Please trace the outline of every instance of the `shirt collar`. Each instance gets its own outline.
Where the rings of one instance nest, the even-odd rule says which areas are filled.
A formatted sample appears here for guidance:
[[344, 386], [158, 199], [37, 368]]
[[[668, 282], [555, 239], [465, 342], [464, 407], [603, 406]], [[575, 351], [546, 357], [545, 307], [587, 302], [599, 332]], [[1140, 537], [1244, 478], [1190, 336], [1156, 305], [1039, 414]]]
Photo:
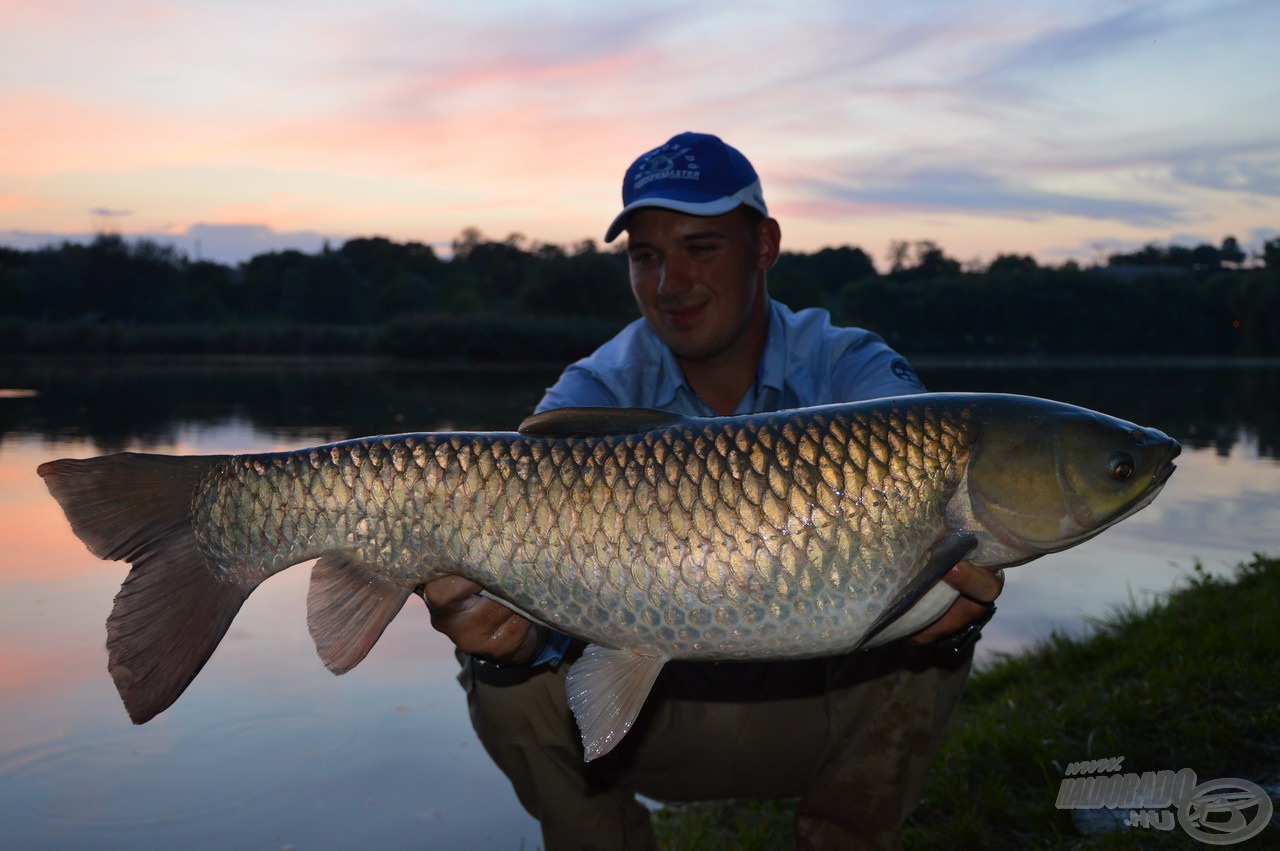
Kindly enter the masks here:
[[[766, 343], [754, 385], [748, 390], [739, 407], [740, 414], [753, 412], [776, 401], [777, 395], [770, 403], [761, 398], [768, 389], [780, 396], [784, 388], [787, 365], [786, 327], [780, 312], [786, 308], [769, 299], [769, 325]], [[646, 333], [658, 350], [659, 369], [656, 378], [656, 399], [659, 408], [671, 409], [681, 395], [688, 400], [696, 400], [696, 404], [710, 415], [710, 409], [688, 384], [678, 361], [671, 350], [646, 324]]]
[[787, 367], [787, 350], [786, 329], [781, 313], [784, 308], [770, 299], [769, 303], [770, 315], [768, 335], [756, 382], [757, 388], [768, 388], [781, 392], [784, 386]]

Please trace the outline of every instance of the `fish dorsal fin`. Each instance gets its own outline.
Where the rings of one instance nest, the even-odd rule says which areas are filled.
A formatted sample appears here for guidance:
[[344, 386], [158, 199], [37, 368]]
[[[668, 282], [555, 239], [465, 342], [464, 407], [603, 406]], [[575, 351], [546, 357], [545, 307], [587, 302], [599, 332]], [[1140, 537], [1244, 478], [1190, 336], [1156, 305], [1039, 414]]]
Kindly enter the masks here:
[[524, 420], [518, 428], [519, 433], [529, 436], [558, 438], [599, 436], [637, 432], [671, 425], [684, 419], [683, 415], [649, 408], [567, 407], [534, 414]]
[[589, 644], [580, 659], [575, 662], [567, 675], [566, 686], [569, 704], [577, 722], [583, 742], [585, 761], [590, 761], [611, 751], [629, 731], [646, 699], [656, 678], [667, 660], [665, 657], [645, 656], [626, 650], [615, 650]]
[[[871, 647], [901, 637], [904, 633], [889, 629], [890, 625], [924, 598], [937, 581], [978, 545], [977, 537], [970, 533], [956, 532], [945, 536], [934, 543], [928, 552], [926, 564], [902, 596], [890, 607], [880, 615], [861, 641], [859, 647]], [[945, 599], [946, 593], [932, 596], [932, 602], [939, 602]], [[921, 629], [946, 610], [936, 611], [936, 616], [919, 625]], [[881, 639], [881, 632], [889, 632], [889, 637]], [[937, 605], [928, 605], [929, 609], [936, 609]], [[910, 634], [919, 630], [912, 630], [904, 634]]]
[[343, 674], [361, 662], [403, 606], [411, 592], [380, 577], [369, 567], [345, 552], [335, 551], [324, 554], [313, 567], [307, 602], [308, 610], [307, 623], [318, 653], [328, 669], [336, 674]]

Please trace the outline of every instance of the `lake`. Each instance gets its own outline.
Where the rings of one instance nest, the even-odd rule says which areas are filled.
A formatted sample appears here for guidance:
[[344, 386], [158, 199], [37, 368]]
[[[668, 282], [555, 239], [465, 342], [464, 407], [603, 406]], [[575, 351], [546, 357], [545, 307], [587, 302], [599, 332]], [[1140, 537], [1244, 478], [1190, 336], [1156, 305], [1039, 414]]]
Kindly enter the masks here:
[[[330, 676], [315, 654], [305, 623], [306, 569], [291, 570], [270, 579], [250, 598], [209, 664], [177, 704], [143, 727], [130, 724], [107, 673], [104, 622], [126, 568], [94, 559], [73, 535], [34, 471], [41, 461], [128, 449], [189, 454], [284, 449], [368, 434], [421, 430], [511, 428], [532, 408], [558, 369], [417, 368], [373, 362], [241, 364], [91, 361], [0, 365], [0, 696], [0, 841], [9, 848], [342, 848], [346, 847], [535, 848], [540, 834], [471, 731], [450, 645], [430, 627], [425, 609], [412, 599], [366, 660], [343, 678]], [[1146, 603], [1178, 584], [1196, 562], [1217, 573], [1257, 551], [1280, 553], [1280, 364], [957, 363], [939, 360], [916, 362], [931, 389], [1027, 393], [1061, 399], [1165, 430], [1184, 444], [1178, 471], [1154, 505], [1081, 547], [1009, 571], [999, 610], [978, 646], [980, 659], [1019, 650], [1054, 629], [1078, 633], [1118, 604]]]

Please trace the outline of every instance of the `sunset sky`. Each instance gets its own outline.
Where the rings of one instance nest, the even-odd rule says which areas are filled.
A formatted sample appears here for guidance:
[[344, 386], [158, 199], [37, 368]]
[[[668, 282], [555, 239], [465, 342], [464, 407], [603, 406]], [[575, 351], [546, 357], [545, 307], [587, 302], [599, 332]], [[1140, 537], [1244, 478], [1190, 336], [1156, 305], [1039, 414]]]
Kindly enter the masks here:
[[932, 239], [961, 260], [988, 261], [999, 253], [1032, 253], [1044, 262], [1087, 261], [1146, 243], [1217, 243], [1230, 234], [1251, 251], [1280, 232], [1280, 8], [1274, 0], [1034, 0], [763, 2], [367, 2], [348, 0], [0, 0], [0, 244], [30, 248], [105, 231], [170, 240], [191, 255], [233, 263], [264, 251], [374, 235], [432, 243], [443, 250], [462, 228], [564, 244], [601, 236], [618, 207], [621, 175], [633, 157], [685, 129], [717, 133], [753, 159], [789, 249], [858, 244], [883, 264], [890, 240]]

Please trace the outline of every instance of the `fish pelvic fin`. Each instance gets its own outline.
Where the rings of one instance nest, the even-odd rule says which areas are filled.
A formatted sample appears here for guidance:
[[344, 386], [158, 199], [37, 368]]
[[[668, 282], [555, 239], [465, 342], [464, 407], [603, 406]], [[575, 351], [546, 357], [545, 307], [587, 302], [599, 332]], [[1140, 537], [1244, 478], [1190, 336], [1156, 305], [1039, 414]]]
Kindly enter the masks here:
[[107, 624], [109, 671], [132, 721], [143, 724], [174, 702], [204, 666], [252, 589], [239, 586], [208, 566], [198, 546], [192, 525], [192, 496], [202, 475], [225, 456], [171, 456], [126, 453], [81, 460], [65, 459], [42, 464], [37, 471], [63, 509], [76, 535], [100, 558], [127, 561], [133, 566], [115, 599]]
[[344, 674], [362, 661], [406, 602], [412, 591], [389, 582], [352, 554], [342, 551], [324, 553], [313, 567], [307, 601], [307, 624], [318, 654], [328, 669], [338, 675]]
[[584, 749], [584, 761], [589, 762], [610, 752], [630, 730], [667, 658], [659, 656], [644, 656], [628, 650], [615, 650], [590, 644], [569, 671], [566, 681], [568, 701], [579, 727]]

